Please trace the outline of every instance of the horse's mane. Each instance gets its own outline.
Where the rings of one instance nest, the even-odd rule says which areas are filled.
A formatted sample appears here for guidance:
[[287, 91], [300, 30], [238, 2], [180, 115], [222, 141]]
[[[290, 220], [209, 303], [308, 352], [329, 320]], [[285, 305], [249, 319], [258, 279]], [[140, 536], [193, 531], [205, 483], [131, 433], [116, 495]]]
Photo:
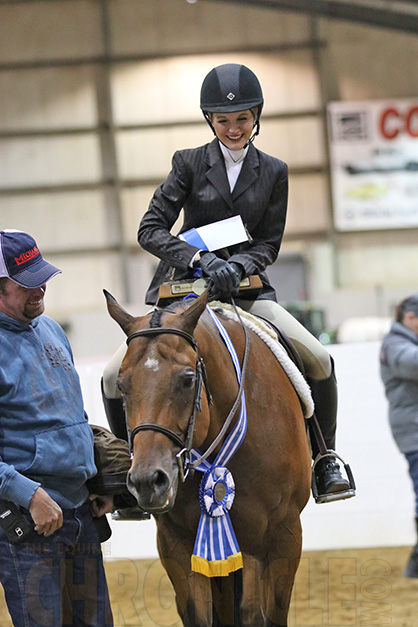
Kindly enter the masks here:
[[150, 328], [157, 328], [161, 326], [162, 322], [163, 315], [166, 313], [180, 313], [184, 310], [190, 307], [194, 300], [195, 299], [188, 299], [186, 300], [176, 301], [171, 303], [167, 306], [163, 308], [156, 308], [152, 313], [150, 324]]
[[159, 309], [155, 309], [152, 313], [150, 323], [150, 328], [157, 328], [161, 326], [161, 320], [163, 312], [163, 310]]

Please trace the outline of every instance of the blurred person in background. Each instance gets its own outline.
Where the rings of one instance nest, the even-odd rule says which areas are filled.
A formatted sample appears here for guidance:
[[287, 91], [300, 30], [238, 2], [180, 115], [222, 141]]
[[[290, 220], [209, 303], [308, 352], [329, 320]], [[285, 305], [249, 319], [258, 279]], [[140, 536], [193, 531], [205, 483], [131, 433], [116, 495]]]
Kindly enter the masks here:
[[[400, 451], [406, 458], [416, 497], [415, 508], [415, 522], [418, 535], [418, 294], [413, 294], [399, 303], [396, 309], [395, 318], [388, 333], [383, 339], [380, 355], [380, 371], [389, 405], [389, 423], [393, 437]], [[410, 556], [404, 571], [405, 577], [418, 578], [418, 541]]]

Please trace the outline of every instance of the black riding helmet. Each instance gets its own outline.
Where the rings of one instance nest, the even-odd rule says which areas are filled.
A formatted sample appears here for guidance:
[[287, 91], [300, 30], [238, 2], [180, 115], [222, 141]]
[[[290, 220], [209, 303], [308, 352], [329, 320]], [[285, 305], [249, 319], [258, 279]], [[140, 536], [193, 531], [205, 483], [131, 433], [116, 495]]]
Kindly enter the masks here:
[[260, 125], [260, 117], [264, 101], [261, 86], [256, 76], [247, 66], [230, 63], [215, 67], [208, 73], [203, 82], [201, 89], [200, 106], [206, 120], [214, 132], [209, 113], [225, 113], [238, 112], [257, 107], [258, 111], [255, 121], [256, 130], [253, 137], [259, 133]]

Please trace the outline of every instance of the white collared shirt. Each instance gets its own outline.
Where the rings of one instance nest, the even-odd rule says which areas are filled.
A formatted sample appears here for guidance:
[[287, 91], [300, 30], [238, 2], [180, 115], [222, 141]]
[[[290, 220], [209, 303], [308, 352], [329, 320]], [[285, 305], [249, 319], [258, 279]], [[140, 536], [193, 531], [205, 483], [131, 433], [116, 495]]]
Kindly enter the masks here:
[[232, 151], [227, 148], [220, 141], [219, 143], [224, 159], [231, 193], [232, 193], [241, 170], [244, 158], [247, 154], [249, 146], [237, 151]]

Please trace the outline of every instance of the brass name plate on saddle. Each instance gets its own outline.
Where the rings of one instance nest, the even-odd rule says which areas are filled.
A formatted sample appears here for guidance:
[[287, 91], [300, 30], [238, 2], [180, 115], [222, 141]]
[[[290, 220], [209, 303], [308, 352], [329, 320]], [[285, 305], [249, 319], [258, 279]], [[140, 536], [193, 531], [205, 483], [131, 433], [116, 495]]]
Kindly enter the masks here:
[[[159, 287], [159, 296], [158, 305], [162, 301], [179, 299], [191, 293], [198, 295], [202, 294], [205, 289], [205, 279], [200, 278], [193, 281], [187, 280], [176, 281], [164, 283]], [[252, 275], [243, 279], [240, 284], [240, 293], [245, 293], [247, 297], [251, 291], [254, 293], [254, 297], [258, 294], [262, 287], [261, 278], [257, 275]]]

